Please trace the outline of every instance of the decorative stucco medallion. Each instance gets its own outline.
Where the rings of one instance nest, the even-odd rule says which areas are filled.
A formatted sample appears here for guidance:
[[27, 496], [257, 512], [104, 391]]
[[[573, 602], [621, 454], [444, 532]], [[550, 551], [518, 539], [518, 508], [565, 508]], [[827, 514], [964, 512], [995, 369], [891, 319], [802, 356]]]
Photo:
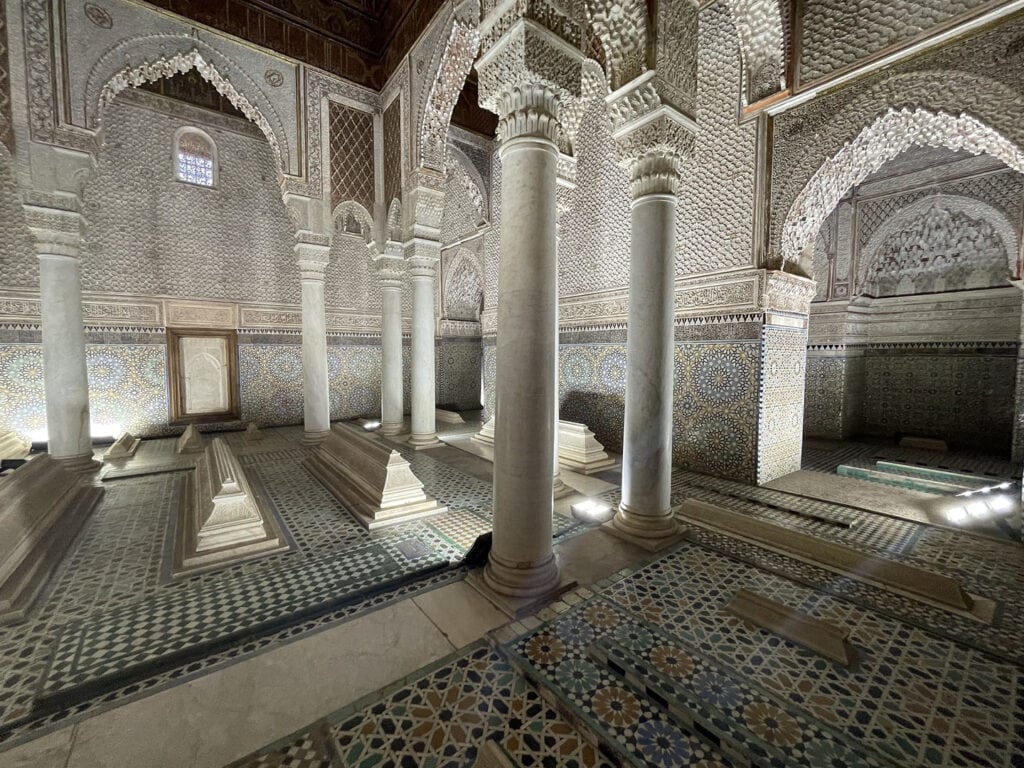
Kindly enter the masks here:
[[113, 19], [107, 10], [100, 6], [94, 3], [86, 3], [83, 8], [85, 14], [89, 21], [100, 28], [109, 29], [113, 27]]

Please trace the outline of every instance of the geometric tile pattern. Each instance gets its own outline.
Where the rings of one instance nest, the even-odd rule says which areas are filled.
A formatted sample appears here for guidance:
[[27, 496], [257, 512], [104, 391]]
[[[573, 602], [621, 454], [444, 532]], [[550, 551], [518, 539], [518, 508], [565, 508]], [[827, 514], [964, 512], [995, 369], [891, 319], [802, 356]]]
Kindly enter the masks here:
[[757, 481], [762, 484], [800, 469], [802, 435], [802, 420], [805, 383], [807, 332], [802, 330], [765, 325], [763, 332], [761, 355], [757, 461]]
[[[663, 712], [684, 735], [713, 733], [723, 750], [775, 765], [1015, 765], [1024, 718], [1024, 673], [1019, 666], [929, 632], [899, 617], [882, 614], [758, 568], [738, 558], [686, 542], [675, 551], [638, 570], [625, 572], [600, 594], [513, 642], [509, 647], [587, 721], [635, 754], [642, 747], [644, 709], [662, 693]], [[826, 661], [814, 653], [726, 614], [722, 608], [742, 586], [849, 630], [861, 659], [851, 670]]]
[[561, 344], [559, 352], [559, 367], [560, 371], [559, 394], [560, 400], [559, 413], [561, 419], [585, 424], [608, 451], [621, 452], [622, 444], [626, 374], [626, 350], [624, 344]]
[[436, 347], [436, 363], [437, 403], [442, 406], [450, 405], [460, 410], [479, 408], [481, 387], [481, 348], [479, 340], [440, 340]]
[[759, 347], [756, 342], [722, 341], [718, 342], [675, 344], [675, 378], [673, 463], [699, 471], [742, 480], [753, 480], [757, 442]]
[[483, 742], [495, 740], [516, 765], [546, 765], [574, 768], [609, 765], [572, 725], [541, 698], [540, 693], [495, 652], [477, 643], [453, 656], [422, 669], [413, 681], [399, 683], [328, 716], [314, 726], [232, 764], [230, 768], [255, 768], [292, 766], [471, 766]]

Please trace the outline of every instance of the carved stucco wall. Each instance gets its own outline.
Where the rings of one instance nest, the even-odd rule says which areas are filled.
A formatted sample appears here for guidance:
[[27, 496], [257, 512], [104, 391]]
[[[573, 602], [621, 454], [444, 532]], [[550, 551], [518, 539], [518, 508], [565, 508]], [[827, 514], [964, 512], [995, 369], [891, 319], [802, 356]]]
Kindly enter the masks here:
[[344, 231], [345, 223], [340, 217], [336, 222], [336, 229], [332, 239], [325, 279], [325, 302], [328, 307], [348, 308], [371, 313], [380, 312], [382, 297], [380, 283], [377, 277], [363, 235]]
[[677, 276], [750, 265], [752, 257], [753, 199], [756, 140], [754, 123], [737, 123], [741, 66], [738, 50], [738, 38], [728, 8], [721, 2], [701, 10], [699, 30], [697, 117], [699, 126], [693, 159], [685, 164], [680, 191], [677, 233]]
[[[1024, 99], [1019, 88], [1024, 68], [1024, 48], [1019, 43], [1024, 34], [1024, 20], [1019, 19], [895, 65], [784, 113], [775, 120], [771, 204], [771, 247], [776, 255], [781, 254], [783, 226], [798, 195], [818, 169], [889, 109], [924, 109], [956, 116], [965, 113], [1018, 146], [1024, 145]], [[901, 140], [899, 136], [882, 137], [873, 147], [876, 157]], [[870, 151], [861, 158], [866, 168], [874, 170]], [[820, 211], [822, 221], [829, 211]]]
[[246, 122], [238, 121], [228, 130], [226, 120], [199, 124], [216, 142], [219, 163], [218, 186], [210, 190], [174, 180], [173, 137], [179, 127], [197, 124], [195, 109], [183, 110], [175, 103], [156, 97], [147, 100], [183, 117], [149, 109], [119, 98], [108, 110], [106, 143], [84, 195], [85, 235], [81, 275], [84, 290], [269, 302], [299, 303], [299, 283], [292, 250], [292, 228], [280, 196], [273, 156], [264, 138]]
[[616, 163], [610, 123], [602, 96], [591, 100], [584, 110], [576, 145], [577, 168], [576, 189], [568, 193], [569, 210], [561, 217], [559, 261], [559, 296], [572, 296], [627, 286], [630, 248], [630, 201], [628, 176]]
[[987, 0], [888, 0], [882, 3], [875, 0], [805, 0], [801, 17], [801, 45], [799, 68], [801, 82], [808, 82], [831, 74], [894, 45], [905, 42], [955, 17], [985, 4]]
[[19, 287], [34, 287], [38, 285], [38, 264], [30, 234], [25, 224], [15, 178], [13, 160], [4, 146], [0, 146], [0, 222], [2, 226], [0, 237], [0, 286]]

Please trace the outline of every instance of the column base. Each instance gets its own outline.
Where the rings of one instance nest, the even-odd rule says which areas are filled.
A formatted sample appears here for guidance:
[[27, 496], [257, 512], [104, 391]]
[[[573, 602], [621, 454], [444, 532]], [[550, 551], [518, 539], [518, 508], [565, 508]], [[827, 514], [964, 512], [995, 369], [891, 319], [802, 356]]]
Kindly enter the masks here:
[[301, 440], [301, 444], [308, 446], [319, 446], [329, 433], [329, 429], [328, 431], [317, 432], [305, 431]]
[[408, 441], [408, 445], [416, 450], [422, 450], [440, 447], [446, 445], [436, 437], [435, 433], [429, 434], [412, 434]]
[[516, 620], [535, 613], [578, 585], [576, 581], [562, 577], [555, 565], [554, 567], [554, 578], [548, 585], [536, 592], [531, 591], [527, 594], [506, 594], [504, 585], [500, 585], [501, 591], [495, 589], [488, 577], [492, 562], [491, 560], [485, 568], [472, 571], [466, 578], [465, 582], [480, 594], [497, 609], [511, 619]]
[[684, 536], [684, 532], [670, 509], [667, 514], [655, 515], [638, 514], [630, 511], [621, 504], [613, 519], [600, 527], [611, 535], [626, 541], [650, 552], [655, 552], [678, 543]]
[[404, 424], [403, 420], [398, 422], [382, 422], [380, 428], [376, 431], [380, 434], [386, 436], [394, 436], [402, 434], [404, 431]]
[[95, 459], [91, 452], [86, 454], [81, 454], [77, 456], [65, 457], [58, 457], [51, 454], [51, 458], [58, 462], [66, 470], [73, 473], [84, 474], [95, 472], [102, 468], [102, 462]]
[[573, 487], [566, 485], [557, 473], [553, 478], [553, 499], [557, 500], [565, 498], [577, 492]]

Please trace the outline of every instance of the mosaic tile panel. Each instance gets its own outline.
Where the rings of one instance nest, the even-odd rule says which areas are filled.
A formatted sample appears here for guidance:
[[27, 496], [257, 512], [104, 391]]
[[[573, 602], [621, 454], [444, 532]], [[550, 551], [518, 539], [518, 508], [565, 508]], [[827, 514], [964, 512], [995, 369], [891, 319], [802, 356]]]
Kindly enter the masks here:
[[907, 433], [944, 438], [961, 445], [1009, 454], [1012, 438], [1017, 358], [994, 349], [987, 350], [982, 346], [953, 350], [930, 350], [919, 347], [867, 349], [864, 360], [864, 429], [868, 434], [889, 437]]
[[624, 344], [595, 344], [591, 345], [561, 345], [559, 357], [560, 389], [560, 419], [586, 424], [606, 449], [618, 453], [622, 451], [626, 378], [626, 349]]
[[757, 445], [759, 348], [757, 342], [713, 342], [694, 344], [677, 344], [675, 351], [675, 389], [673, 451], [673, 463], [698, 471], [739, 479], [750, 480], [754, 479]]
[[864, 379], [864, 359], [860, 354], [848, 356], [819, 356], [808, 350], [806, 365], [806, 380], [804, 402], [804, 432], [806, 436], [840, 439], [863, 432]]
[[0, 428], [10, 429], [26, 440], [46, 439], [46, 417], [41, 345], [17, 344], [2, 344], [0, 348], [0, 385], [4, 406], [0, 411]]
[[803, 428], [801, 423], [804, 406], [804, 392], [806, 376], [806, 330], [766, 326], [762, 334], [758, 431], [757, 482], [762, 484], [800, 469]]
[[451, 406], [456, 410], [475, 409], [481, 406], [481, 347], [478, 339], [472, 340], [440, 340], [436, 347], [436, 401], [440, 407]]
[[271, 426], [301, 423], [303, 418], [303, 397], [301, 345], [293, 345], [238, 344], [238, 359], [242, 421], [255, 421], [262, 426]]
[[610, 765], [589, 742], [496, 652], [477, 644], [457, 655], [431, 665], [404, 681], [332, 714], [320, 722], [231, 765], [231, 768], [253, 768], [265, 766], [472, 766], [485, 741], [495, 741], [515, 765], [581, 767]]
[[382, 354], [379, 346], [340, 346], [328, 345], [328, 372], [330, 395], [330, 419], [337, 420], [380, 414], [381, 392], [381, 366]]
[[94, 435], [118, 437], [126, 430], [136, 435], [152, 434], [167, 424], [168, 410], [166, 346], [162, 344], [134, 345], [90, 345], [85, 348], [89, 386], [90, 412]]

